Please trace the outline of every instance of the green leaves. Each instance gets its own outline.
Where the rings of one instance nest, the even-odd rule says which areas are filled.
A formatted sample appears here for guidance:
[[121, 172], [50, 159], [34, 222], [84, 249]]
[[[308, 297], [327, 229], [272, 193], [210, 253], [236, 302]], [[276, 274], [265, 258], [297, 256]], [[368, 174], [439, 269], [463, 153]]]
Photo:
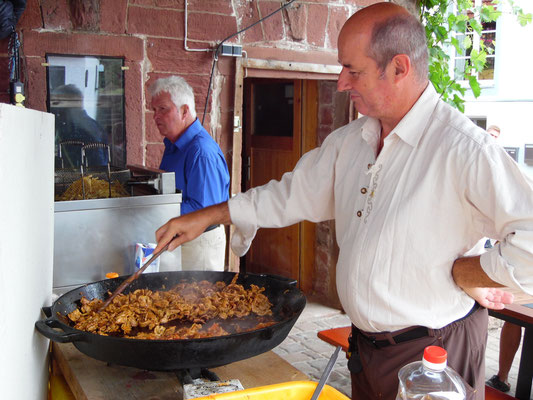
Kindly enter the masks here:
[[531, 13], [525, 14], [522, 12], [517, 15], [517, 19], [521, 26], [524, 26], [532, 22], [532, 15]]
[[[424, 24], [428, 43], [430, 60], [429, 71], [429, 78], [437, 91], [444, 100], [464, 113], [464, 97], [468, 86], [472, 90], [472, 94], [477, 98], [481, 93], [481, 87], [478, 80], [479, 74], [484, 70], [488, 54], [494, 54], [493, 36], [489, 36], [488, 41], [478, 39], [484, 30], [484, 24], [488, 26], [499, 18], [502, 14], [497, 8], [499, 1], [495, 0], [491, 3], [482, 2], [481, 7], [476, 7], [472, 0], [419, 0], [420, 21]], [[524, 13], [520, 7], [516, 7], [513, 0], [502, 0], [508, 3], [521, 26], [532, 22], [532, 15]], [[457, 65], [450, 68], [450, 54], [453, 49], [459, 58]]]
[[475, 97], [479, 97], [481, 90], [479, 83], [476, 77], [472, 75], [469, 75], [468, 78], [469, 84]]
[[470, 54], [470, 59], [471, 67], [472, 67], [474, 71], [481, 72], [484, 68], [486, 60], [487, 53], [483, 50], [479, 51], [473, 48]]
[[488, 22], [497, 20], [501, 15], [501, 12], [497, 11], [493, 6], [489, 5], [487, 6], [483, 6], [480, 11], [480, 17], [483, 22]]

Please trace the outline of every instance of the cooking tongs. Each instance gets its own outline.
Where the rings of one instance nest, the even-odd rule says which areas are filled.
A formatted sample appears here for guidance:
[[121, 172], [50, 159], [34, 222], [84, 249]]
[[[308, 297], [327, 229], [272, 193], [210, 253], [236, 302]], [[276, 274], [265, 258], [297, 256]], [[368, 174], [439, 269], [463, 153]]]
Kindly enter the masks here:
[[156, 259], [165, 251], [166, 251], [172, 240], [161, 249], [153, 255], [144, 265], [133, 274], [128, 277], [111, 295], [103, 304], [98, 310], [98, 313], [102, 311], [111, 303], [114, 298], [118, 295], [132, 282], [137, 279], [140, 274], [142, 274], [145, 269]]

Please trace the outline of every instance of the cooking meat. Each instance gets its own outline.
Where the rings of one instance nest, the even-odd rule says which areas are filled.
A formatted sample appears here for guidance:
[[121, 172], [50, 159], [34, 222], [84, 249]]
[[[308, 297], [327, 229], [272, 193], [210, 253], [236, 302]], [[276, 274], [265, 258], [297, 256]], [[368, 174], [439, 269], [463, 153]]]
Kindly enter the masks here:
[[237, 331], [258, 329], [275, 323], [272, 317], [271, 303], [263, 293], [265, 289], [254, 285], [247, 289], [236, 283], [237, 274], [228, 286], [223, 282], [212, 283], [208, 281], [190, 282], [181, 282], [168, 291], [153, 291], [146, 289], [139, 289], [127, 294], [119, 294], [105, 309], [97, 313], [104, 301], [97, 299], [81, 298], [79, 307], [67, 315], [75, 329], [105, 335], [109, 335], [140, 339], [183, 339], [200, 338], [225, 335], [229, 334], [224, 321], [230, 322], [245, 318], [255, 318], [253, 325], [248, 323], [246, 328], [238, 327]]

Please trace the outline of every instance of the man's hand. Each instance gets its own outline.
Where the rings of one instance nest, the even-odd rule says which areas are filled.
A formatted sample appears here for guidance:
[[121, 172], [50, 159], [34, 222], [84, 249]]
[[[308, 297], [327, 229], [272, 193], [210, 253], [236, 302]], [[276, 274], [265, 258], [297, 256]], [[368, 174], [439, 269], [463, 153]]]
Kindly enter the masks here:
[[462, 290], [475, 300], [482, 306], [491, 309], [503, 309], [506, 304], [511, 304], [514, 299], [513, 295], [499, 288], [504, 286], [489, 278], [487, 274], [482, 269], [480, 263], [480, 256], [475, 257], [459, 258], [454, 263], [452, 271], [452, 275], [455, 282]]
[[218, 224], [228, 224], [231, 222], [227, 203], [221, 203], [182, 216], [171, 219], [157, 230], [155, 234], [157, 243], [156, 249], [154, 249], [154, 253], [158, 251], [168, 243], [171, 242], [167, 251], [172, 251], [182, 244], [192, 240], [201, 235], [208, 226]]
[[491, 309], [499, 310], [505, 308], [505, 304], [510, 304], [513, 302], [514, 298], [513, 294], [509, 293], [497, 288], [490, 288], [476, 287], [474, 288], [463, 288], [463, 291], [478, 302], [482, 306], [486, 308]]

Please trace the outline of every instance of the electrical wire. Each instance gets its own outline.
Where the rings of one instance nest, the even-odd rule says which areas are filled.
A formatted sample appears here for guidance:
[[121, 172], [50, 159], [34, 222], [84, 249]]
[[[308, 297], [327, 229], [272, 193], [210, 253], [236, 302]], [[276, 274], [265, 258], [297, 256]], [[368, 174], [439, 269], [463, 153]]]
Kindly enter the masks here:
[[194, 49], [190, 48], [187, 46], [188, 26], [188, 2], [189, 1], [185, 0], [184, 5], [184, 48], [186, 51], [197, 52], [204, 52], [212, 50], [208, 48], [202, 49]]
[[18, 38], [18, 35], [14, 27], [9, 40], [8, 46], [9, 64], [9, 74], [10, 82], [15, 82], [20, 80], [20, 56], [19, 52], [20, 42]]
[[297, 0], [290, 0], [285, 4], [278, 9], [274, 11], [250, 25], [227, 37], [220, 42], [216, 48], [214, 53], [212, 66], [210, 76], [206, 98], [204, 108], [204, 112], [202, 118], [202, 125], [204, 124], [205, 116], [207, 112], [208, 103], [210, 95], [211, 89], [212, 80], [220, 49], [224, 42], [230, 39], [251, 28], [267, 19], [286, 8]]

